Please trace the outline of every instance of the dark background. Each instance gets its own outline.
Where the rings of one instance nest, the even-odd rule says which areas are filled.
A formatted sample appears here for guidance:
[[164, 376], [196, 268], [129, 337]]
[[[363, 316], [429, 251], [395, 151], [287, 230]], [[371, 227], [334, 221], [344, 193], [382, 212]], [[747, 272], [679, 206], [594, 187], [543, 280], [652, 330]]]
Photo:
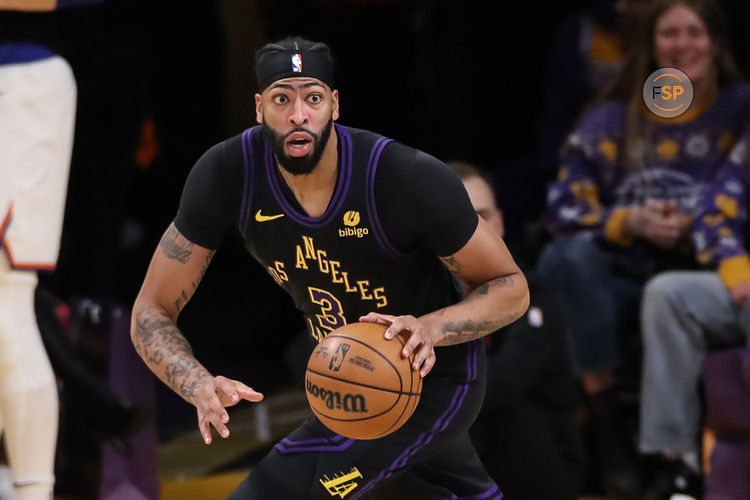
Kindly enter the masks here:
[[[265, 1], [258, 0], [188, 1], [107, 0], [102, 4], [57, 13], [65, 56], [73, 68], [78, 84], [78, 117], [59, 270], [41, 281], [65, 300], [80, 296], [111, 297], [127, 305], [132, 304], [154, 247], [174, 215], [186, 174], [201, 154], [212, 145], [254, 124], [253, 51], [268, 41], [292, 34], [329, 43], [337, 60], [336, 82], [341, 100], [340, 123], [377, 132], [423, 150], [443, 160], [465, 159], [490, 169], [505, 213], [510, 247], [523, 243], [525, 225], [540, 220], [547, 172], [555, 168], [537, 164], [539, 123], [545, 112], [543, 92], [550, 74], [550, 56], [562, 25], [584, 7], [609, 15], [612, 1], [495, 1], [481, 2], [369, 0]], [[237, 238], [231, 235], [223, 244], [197, 293], [179, 321], [200, 359], [213, 371], [244, 380], [261, 391], [271, 391], [287, 380], [283, 352], [291, 337], [302, 329], [302, 321], [283, 292], [245, 252]], [[734, 49], [743, 69], [747, 67], [748, 34], [742, 26], [741, 2], [724, 2], [729, 15]], [[193, 427], [193, 410], [160, 384], [164, 406], [161, 419], [181, 419]], [[558, 62], [553, 71], [569, 70]]]

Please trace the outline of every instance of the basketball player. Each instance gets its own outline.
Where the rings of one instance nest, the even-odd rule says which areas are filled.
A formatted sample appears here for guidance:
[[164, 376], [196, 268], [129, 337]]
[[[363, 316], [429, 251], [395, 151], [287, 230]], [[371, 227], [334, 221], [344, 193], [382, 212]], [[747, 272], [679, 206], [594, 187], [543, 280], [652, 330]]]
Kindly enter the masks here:
[[[305, 318], [310, 334], [318, 341], [339, 326], [359, 320], [387, 324], [386, 339], [404, 331], [409, 337], [402, 354], [416, 353], [413, 368], [425, 378], [421, 402], [408, 422], [396, 432], [377, 440], [359, 441], [334, 434], [313, 417], [277, 444], [229, 499], [366, 498], [394, 479], [403, 498], [502, 498], [502, 494], [480, 463], [467, 432], [481, 405], [485, 386], [484, 336], [522, 316], [529, 301], [526, 281], [498, 234], [476, 214], [458, 176], [434, 157], [373, 133], [339, 125], [339, 95], [333, 83], [334, 63], [328, 46], [296, 37], [267, 45], [257, 53], [256, 70], [259, 92], [255, 95], [257, 126], [214, 146], [197, 162], [188, 178], [176, 218], [164, 234], [155, 253], [133, 310], [132, 337], [137, 351], [156, 375], [197, 409], [199, 428], [207, 445], [212, 442], [211, 425], [224, 437], [229, 437], [227, 408], [240, 400], [259, 401], [263, 396], [243, 383], [209, 373], [194, 356], [188, 343], [174, 324], [181, 310], [191, 297], [226, 231], [239, 230], [250, 253], [290, 295]], [[468, 290], [462, 297], [456, 277]]]
[[44, 12], [65, 6], [66, 1], [46, 0], [0, 0], [0, 244], [4, 251], [0, 253], [0, 428], [3, 432], [13, 477], [16, 500], [48, 500], [52, 497], [58, 420], [58, 398], [56, 381], [36, 324], [34, 298], [38, 269], [54, 269], [58, 255], [73, 138], [76, 101], [76, 84], [69, 64], [58, 54], [53, 14]]

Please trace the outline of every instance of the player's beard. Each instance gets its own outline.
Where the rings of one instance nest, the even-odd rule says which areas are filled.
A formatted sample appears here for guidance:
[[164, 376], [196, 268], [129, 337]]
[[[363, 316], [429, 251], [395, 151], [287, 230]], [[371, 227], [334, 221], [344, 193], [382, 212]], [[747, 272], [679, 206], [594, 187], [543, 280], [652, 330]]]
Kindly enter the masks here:
[[[304, 175], [312, 172], [320, 160], [331, 133], [334, 119], [330, 118], [318, 135], [305, 127], [295, 127], [284, 135], [281, 134], [266, 124], [262, 124], [268, 136], [272, 151], [280, 166], [293, 175]], [[295, 132], [304, 132], [308, 134], [312, 137], [313, 146], [311, 152], [304, 156], [300, 157], [294, 157], [286, 154], [284, 150], [284, 145], [287, 138]]]

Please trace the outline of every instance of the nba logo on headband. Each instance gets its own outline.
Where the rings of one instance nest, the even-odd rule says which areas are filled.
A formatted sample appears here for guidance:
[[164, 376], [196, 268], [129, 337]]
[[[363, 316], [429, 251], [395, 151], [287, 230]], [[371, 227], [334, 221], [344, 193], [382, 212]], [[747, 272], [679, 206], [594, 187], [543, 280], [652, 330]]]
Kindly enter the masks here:
[[302, 71], [302, 58], [301, 54], [297, 53], [297, 54], [292, 55], [291, 59], [292, 65], [292, 71], [295, 73], [301, 73]]

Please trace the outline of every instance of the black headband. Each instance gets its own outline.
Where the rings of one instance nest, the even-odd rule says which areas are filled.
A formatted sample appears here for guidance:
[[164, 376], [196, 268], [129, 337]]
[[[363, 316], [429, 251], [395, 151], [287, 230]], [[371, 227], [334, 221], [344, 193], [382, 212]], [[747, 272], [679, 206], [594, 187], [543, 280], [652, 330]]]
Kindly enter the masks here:
[[256, 74], [258, 86], [258, 92], [261, 93], [274, 82], [285, 78], [304, 77], [319, 79], [333, 89], [333, 79], [334, 65], [332, 59], [328, 53], [320, 51], [288, 50], [268, 52], [257, 61]]

